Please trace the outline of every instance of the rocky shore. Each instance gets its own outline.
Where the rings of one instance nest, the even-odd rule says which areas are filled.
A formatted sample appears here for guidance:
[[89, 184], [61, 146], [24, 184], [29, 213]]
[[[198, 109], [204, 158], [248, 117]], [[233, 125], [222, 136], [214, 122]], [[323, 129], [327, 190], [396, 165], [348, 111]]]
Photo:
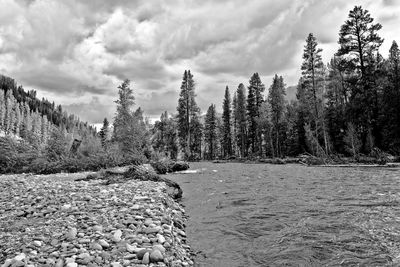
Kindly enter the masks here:
[[0, 267], [25, 266], [32, 267], [47, 266], [51, 267], [104, 266], [192, 266], [191, 250], [186, 241], [185, 226], [185, 212], [181, 205], [168, 195], [167, 185], [163, 182], [132, 180], [108, 183], [100, 179], [83, 180], [87, 173], [78, 174], [36, 175], [14, 175], [0, 176]]

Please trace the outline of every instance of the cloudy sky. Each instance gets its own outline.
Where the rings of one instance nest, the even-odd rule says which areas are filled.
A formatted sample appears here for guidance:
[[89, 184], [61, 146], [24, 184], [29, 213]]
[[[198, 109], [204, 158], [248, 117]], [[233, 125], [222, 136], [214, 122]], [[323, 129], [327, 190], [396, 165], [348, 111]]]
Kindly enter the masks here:
[[380, 51], [386, 56], [392, 40], [400, 41], [400, 1], [394, 0], [351, 1], [347, 0], [195, 0], [113, 0], [0, 0], [0, 73], [14, 78], [27, 89], [36, 89], [40, 97], [44, 97], [63, 105], [65, 109], [92, 123], [100, 123], [105, 116], [112, 120], [115, 109], [113, 101], [117, 98], [117, 87], [123, 79], [131, 79], [137, 105], [142, 107], [150, 118], [158, 117], [162, 111], [175, 112], [182, 75], [185, 69], [191, 69], [197, 85], [197, 101], [204, 112], [211, 102], [221, 106], [225, 85], [234, 90], [241, 81], [246, 85], [251, 74], [258, 71], [268, 88], [275, 73], [283, 76], [288, 85], [295, 85], [300, 75], [299, 69], [304, 41], [309, 32], [313, 32], [324, 50], [323, 58], [326, 62], [337, 49], [338, 32], [353, 5], [361, 5], [370, 11], [375, 20], [383, 25], [380, 35], [386, 40]]

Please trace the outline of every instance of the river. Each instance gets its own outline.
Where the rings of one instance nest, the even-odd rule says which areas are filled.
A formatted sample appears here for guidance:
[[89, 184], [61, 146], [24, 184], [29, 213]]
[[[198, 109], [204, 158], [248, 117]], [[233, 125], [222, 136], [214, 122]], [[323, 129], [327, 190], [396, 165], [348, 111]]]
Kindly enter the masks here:
[[236, 163], [216, 164], [205, 162], [191, 164], [191, 170], [198, 170], [198, 173], [186, 174], [169, 174], [168, 177], [180, 184], [184, 192], [182, 202], [189, 217], [186, 230], [190, 244], [197, 253], [195, 260], [197, 266], [400, 266], [400, 170], [387, 168], [326, 168], [289, 165], [248, 164]]

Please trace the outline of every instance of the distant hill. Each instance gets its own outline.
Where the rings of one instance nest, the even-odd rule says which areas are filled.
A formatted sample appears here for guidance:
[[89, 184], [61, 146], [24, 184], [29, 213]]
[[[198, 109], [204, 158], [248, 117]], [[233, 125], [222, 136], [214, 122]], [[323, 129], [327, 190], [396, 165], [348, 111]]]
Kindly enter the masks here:
[[17, 84], [14, 79], [0, 74], [0, 131], [6, 134], [11, 134], [25, 139], [33, 134], [40, 136], [42, 142], [47, 141], [50, 132], [52, 128], [56, 127], [67, 133], [72, 133], [75, 135], [83, 136], [87, 134], [95, 135], [97, 130], [86, 122], [82, 122], [77, 116], [68, 113], [62, 110], [62, 106], [43, 98], [41, 100], [36, 97], [36, 91], [33, 90], [25, 91], [23, 87]]

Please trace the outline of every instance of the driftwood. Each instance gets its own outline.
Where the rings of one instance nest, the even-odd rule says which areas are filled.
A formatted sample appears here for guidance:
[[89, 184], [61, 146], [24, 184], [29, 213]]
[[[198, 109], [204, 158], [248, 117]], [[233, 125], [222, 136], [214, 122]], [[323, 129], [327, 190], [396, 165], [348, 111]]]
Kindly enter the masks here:
[[86, 177], [81, 179], [77, 179], [76, 181], [80, 181], [97, 180], [97, 179], [104, 180], [104, 184], [107, 185], [117, 183], [121, 183], [131, 179], [144, 181], [165, 182], [168, 187], [168, 194], [172, 197], [179, 200], [182, 196], [183, 192], [178, 183], [177, 183], [166, 178], [160, 176], [152, 169], [150, 165], [138, 165], [136, 166], [120, 167], [99, 171], [99, 172], [87, 175]]

